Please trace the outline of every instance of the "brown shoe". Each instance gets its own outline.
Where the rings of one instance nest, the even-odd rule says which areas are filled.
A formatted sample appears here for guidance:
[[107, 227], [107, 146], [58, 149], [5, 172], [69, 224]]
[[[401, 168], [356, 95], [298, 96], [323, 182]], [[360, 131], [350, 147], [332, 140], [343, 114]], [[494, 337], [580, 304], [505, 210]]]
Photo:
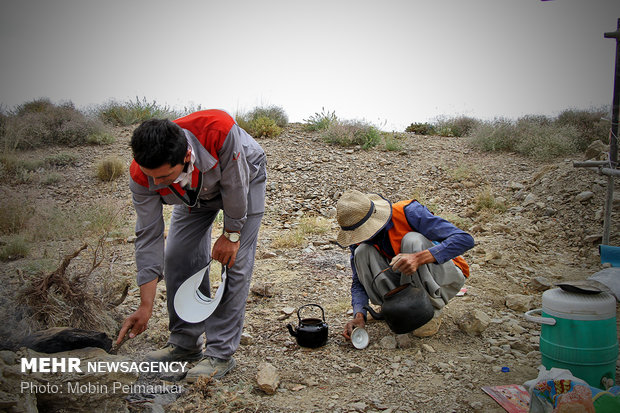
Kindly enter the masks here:
[[434, 335], [438, 332], [441, 324], [441, 316], [436, 316], [430, 320], [430, 321], [412, 332], [413, 335], [420, 338], [427, 337]]
[[185, 377], [188, 383], [193, 383], [200, 377], [216, 378], [217, 379], [221, 378], [236, 366], [236, 362], [234, 358], [226, 360], [208, 356], [190, 370]]
[[145, 357], [146, 361], [166, 362], [179, 361], [195, 361], [200, 360], [203, 356], [202, 350], [189, 350], [183, 349], [172, 344], [167, 344], [164, 348], [147, 353]]

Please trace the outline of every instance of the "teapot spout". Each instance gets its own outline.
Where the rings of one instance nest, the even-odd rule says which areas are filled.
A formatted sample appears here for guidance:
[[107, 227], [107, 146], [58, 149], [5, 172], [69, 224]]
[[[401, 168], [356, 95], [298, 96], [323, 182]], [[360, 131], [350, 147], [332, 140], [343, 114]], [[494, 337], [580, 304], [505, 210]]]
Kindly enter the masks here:
[[379, 320], [384, 320], [384, 318], [382, 314], [375, 311], [369, 306], [368, 305], [363, 307], [365, 309], [369, 312], [374, 319]]
[[289, 331], [292, 336], [297, 337], [297, 331], [293, 329], [292, 325], [291, 324], [287, 324], [287, 327]]

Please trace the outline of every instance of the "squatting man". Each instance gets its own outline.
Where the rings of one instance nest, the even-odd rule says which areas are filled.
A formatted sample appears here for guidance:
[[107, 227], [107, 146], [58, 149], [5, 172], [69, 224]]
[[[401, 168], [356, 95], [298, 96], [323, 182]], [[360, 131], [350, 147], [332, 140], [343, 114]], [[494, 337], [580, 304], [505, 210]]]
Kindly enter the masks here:
[[[252, 137], [237, 125], [231, 116], [220, 110], [197, 111], [174, 121], [153, 119], [142, 123], [133, 133], [131, 144], [134, 159], [130, 168], [130, 188], [137, 217], [135, 251], [137, 270], [137, 282], [140, 287], [140, 306], [125, 320], [117, 339], [119, 345], [126, 333], [132, 338], [145, 331], [152, 313], [158, 280], [165, 279], [170, 333], [166, 347], [146, 354], [146, 360], [166, 362], [203, 360], [187, 372], [186, 380], [191, 383], [201, 376], [223, 377], [236, 365], [233, 356], [239, 345], [243, 326], [245, 309], [255, 257], [258, 233], [264, 211], [266, 172], [266, 159], [264, 151]], [[211, 257], [227, 267], [227, 282], [223, 297], [214, 312], [203, 322], [189, 323], [180, 318], [174, 308], [174, 295], [183, 282], [210, 262]], [[222, 209], [224, 231], [211, 248], [211, 229], [214, 219]], [[164, 246], [164, 222], [162, 212], [163, 203], [174, 205], [167, 238]], [[202, 282], [208, 286], [208, 272]]]
[[435, 310], [435, 317], [412, 333], [418, 336], [428, 336], [437, 333], [441, 322], [440, 311], [460, 289], [469, 273], [469, 267], [460, 255], [475, 246], [472, 236], [440, 217], [433, 214], [416, 200], [401, 201], [394, 204], [377, 194], [365, 194], [356, 190], [349, 190], [342, 195], [337, 204], [337, 220], [340, 226], [337, 241], [341, 246], [349, 246], [351, 251], [352, 283], [351, 289], [353, 313], [354, 318], [345, 325], [343, 336], [349, 340], [354, 327], [365, 327], [366, 311], [363, 307], [370, 301], [376, 305], [382, 305], [384, 294], [408, 282], [426, 291]]

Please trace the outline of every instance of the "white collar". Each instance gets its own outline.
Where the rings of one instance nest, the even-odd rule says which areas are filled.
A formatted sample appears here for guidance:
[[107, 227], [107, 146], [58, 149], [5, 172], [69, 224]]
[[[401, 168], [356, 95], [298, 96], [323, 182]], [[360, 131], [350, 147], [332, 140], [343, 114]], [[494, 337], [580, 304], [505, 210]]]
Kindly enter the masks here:
[[189, 185], [191, 186], [191, 181], [192, 173], [194, 169], [194, 164], [196, 157], [193, 148], [189, 139], [187, 139], [188, 144], [188, 148], [189, 148], [191, 152], [190, 156], [191, 156], [189, 163], [187, 165], [186, 171], [181, 172], [181, 173], [174, 182], [180, 184], [181, 187], [185, 187]]

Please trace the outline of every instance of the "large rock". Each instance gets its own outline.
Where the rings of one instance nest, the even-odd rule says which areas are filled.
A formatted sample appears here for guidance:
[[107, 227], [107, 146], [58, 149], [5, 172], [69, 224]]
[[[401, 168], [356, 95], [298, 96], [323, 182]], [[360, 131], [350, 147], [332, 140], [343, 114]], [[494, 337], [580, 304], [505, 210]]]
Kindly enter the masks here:
[[588, 147], [585, 152], [585, 156], [586, 160], [590, 160], [595, 159], [593, 160], [605, 159], [605, 155], [609, 150], [609, 146], [605, 144], [601, 141], [597, 139], [591, 143]]
[[487, 314], [480, 310], [476, 309], [470, 312], [463, 315], [457, 322], [458, 327], [464, 332], [472, 336], [476, 335], [480, 335], [489, 326], [491, 322], [491, 318]]
[[532, 308], [533, 297], [531, 296], [519, 294], [512, 294], [506, 296], [505, 303], [507, 307], [515, 311], [522, 312], [526, 312]]
[[278, 387], [280, 382], [280, 378], [276, 368], [272, 364], [265, 362], [259, 364], [256, 378], [259, 388], [268, 394], [274, 394]]
[[[138, 372], [104, 371], [90, 371], [87, 367], [89, 362], [94, 363], [100, 362], [106, 365], [113, 362], [132, 362], [126, 357], [107, 354], [102, 348], [88, 348], [50, 354], [37, 352], [23, 347], [18, 354], [19, 362], [14, 365], [8, 365], [0, 360], [0, 398], [11, 404], [14, 411], [38, 411], [31, 409], [33, 405], [42, 411], [91, 412], [128, 412], [124, 398], [131, 392], [129, 386], [135, 383], [138, 377]], [[50, 358], [58, 360], [79, 359], [80, 371], [62, 372], [21, 372], [21, 358], [29, 359]], [[11, 395], [14, 399], [7, 401], [5, 394]]]

